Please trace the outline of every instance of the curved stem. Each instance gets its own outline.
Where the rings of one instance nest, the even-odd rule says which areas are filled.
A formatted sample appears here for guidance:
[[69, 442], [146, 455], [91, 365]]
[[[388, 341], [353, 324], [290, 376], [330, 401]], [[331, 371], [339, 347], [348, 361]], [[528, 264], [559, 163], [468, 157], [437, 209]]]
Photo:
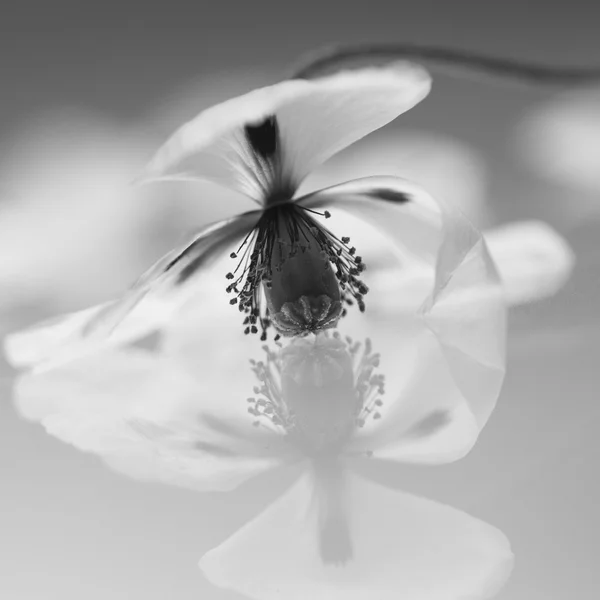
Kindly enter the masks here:
[[324, 47], [306, 56], [290, 74], [290, 79], [308, 79], [321, 76], [344, 67], [349, 62], [369, 59], [378, 60], [409, 59], [422, 60], [434, 66], [453, 67], [498, 78], [510, 79], [536, 85], [574, 85], [600, 82], [600, 66], [552, 66], [505, 58], [479, 54], [471, 51], [442, 47], [408, 43], [367, 43], [351, 45], [333, 45]]

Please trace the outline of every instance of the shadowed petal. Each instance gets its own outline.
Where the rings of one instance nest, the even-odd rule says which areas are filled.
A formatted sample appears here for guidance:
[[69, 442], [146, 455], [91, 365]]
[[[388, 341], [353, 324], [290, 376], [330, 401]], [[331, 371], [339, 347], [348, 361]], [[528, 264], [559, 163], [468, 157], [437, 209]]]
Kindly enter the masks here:
[[193, 290], [199, 277], [205, 274], [213, 262], [224, 254], [224, 249], [250, 230], [258, 218], [257, 214], [248, 213], [208, 226], [187, 243], [161, 259], [147, 271], [121, 299], [45, 322], [26, 330], [8, 335], [5, 339], [5, 353], [10, 363], [17, 367], [34, 366], [49, 368], [68, 361], [82, 355], [92, 353], [106, 346], [117, 345], [132, 341], [152, 332], [162, 325]]
[[[246, 413], [243, 397], [238, 405], [221, 406], [220, 398], [224, 387], [223, 374], [220, 380], [200, 381], [191, 377], [172, 361], [143, 352], [130, 350], [103, 353], [72, 362], [66, 366], [42, 373], [24, 375], [15, 386], [15, 402], [20, 413], [29, 420], [39, 421], [50, 434], [84, 451], [97, 454], [113, 468], [132, 477], [202, 490], [230, 489], [259, 473], [292, 458], [284, 442], [269, 430], [253, 428], [251, 416]], [[206, 368], [211, 370], [210, 355], [205, 362]]]
[[505, 225], [485, 232], [485, 239], [492, 257], [498, 270], [508, 302], [513, 305], [536, 301], [553, 295], [562, 288], [571, 275], [575, 262], [575, 255], [565, 239], [547, 224], [539, 221], [525, 221]]
[[508, 541], [500, 531], [464, 513], [438, 503], [387, 489], [348, 472], [344, 496], [352, 548], [352, 557], [343, 564], [325, 564], [319, 551], [319, 512], [312, 478], [307, 474], [261, 514], [200, 560], [200, 566], [205, 576], [214, 584], [259, 600], [304, 600], [308, 598], [315, 600], [361, 600], [365, 598], [425, 600], [455, 600], [489, 598], [504, 584], [512, 567], [512, 555]]
[[175, 177], [208, 179], [232, 188], [260, 202], [273, 193], [285, 193], [291, 196], [304, 177], [313, 169], [337, 152], [391, 121], [423, 99], [430, 89], [430, 78], [422, 68], [406, 63], [400, 63], [392, 66], [344, 72], [312, 81], [294, 80], [259, 89], [206, 110], [178, 130], [159, 150], [145, 171], [142, 182]]

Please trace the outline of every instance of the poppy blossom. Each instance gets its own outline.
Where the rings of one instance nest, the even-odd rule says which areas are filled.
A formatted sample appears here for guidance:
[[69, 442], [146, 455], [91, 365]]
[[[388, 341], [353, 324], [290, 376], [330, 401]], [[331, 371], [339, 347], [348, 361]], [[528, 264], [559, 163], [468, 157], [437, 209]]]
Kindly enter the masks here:
[[[324, 225], [331, 212], [311, 197], [295, 197], [296, 190], [308, 173], [335, 153], [386, 124], [422, 100], [430, 90], [430, 76], [418, 66], [399, 64], [388, 67], [351, 71], [311, 81], [288, 81], [262, 88], [207, 109], [175, 133], [158, 151], [138, 181], [205, 180], [224, 185], [248, 197], [249, 208], [257, 204], [259, 208], [208, 226], [150, 268], [124, 297], [87, 312], [68, 316], [58, 322], [67, 339], [64, 346], [85, 343], [96, 346], [112, 336], [118, 339], [127, 320], [138, 321], [138, 314], [152, 312], [156, 321], [175, 307], [183, 294], [204, 275], [212, 262], [226, 251], [231, 257], [229, 267], [221, 275], [230, 300], [242, 312], [243, 332], [260, 334], [263, 339], [272, 324], [276, 334], [290, 335], [303, 334], [334, 326], [351, 303], [364, 310], [367, 287], [360, 277], [365, 265], [361, 255], [345, 233]], [[367, 200], [403, 204], [406, 199], [403, 192], [377, 182], [357, 181], [357, 193]], [[349, 191], [330, 188], [325, 195], [335, 203]], [[153, 306], [149, 312], [145, 310], [147, 302]]]

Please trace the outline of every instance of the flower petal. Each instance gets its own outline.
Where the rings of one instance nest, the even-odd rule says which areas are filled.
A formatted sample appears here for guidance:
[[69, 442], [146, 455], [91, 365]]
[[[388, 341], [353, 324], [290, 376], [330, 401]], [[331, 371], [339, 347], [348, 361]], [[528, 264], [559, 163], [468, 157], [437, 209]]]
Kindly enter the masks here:
[[352, 179], [381, 175], [400, 177], [424, 186], [433, 197], [443, 197], [447, 203], [460, 209], [478, 227], [489, 220], [491, 208], [487, 199], [486, 165], [477, 149], [453, 137], [416, 130], [398, 129], [391, 127], [380, 130], [335, 156], [322, 167], [309, 175], [305, 182], [307, 191], [325, 188]]
[[492, 257], [498, 270], [508, 302], [513, 305], [536, 301], [553, 295], [563, 287], [571, 275], [575, 262], [575, 256], [566, 240], [547, 224], [539, 221], [525, 221], [510, 224], [485, 232], [485, 239]]
[[41, 422], [50, 434], [86, 452], [97, 454], [113, 468], [134, 478], [159, 482], [201, 490], [217, 490], [230, 489], [259, 473], [279, 465], [290, 458], [288, 450], [272, 432], [253, 428], [242, 398], [237, 413], [233, 404], [223, 408], [219, 400], [224, 380], [201, 382], [191, 377], [174, 362], [142, 351], [129, 350], [102, 353], [72, 362], [66, 366], [38, 374], [28, 374], [21, 378], [15, 388], [15, 403], [22, 415], [31, 420]]
[[319, 515], [314, 502], [314, 483], [308, 474], [257, 517], [200, 560], [200, 568], [211, 583], [260, 600], [303, 599], [323, 600], [376, 598], [380, 600], [407, 598], [411, 600], [453, 600], [489, 597], [499, 590], [510, 574], [513, 558], [508, 541], [500, 531], [462, 512], [432, 501], [390, 490], [350, 473], [347, 477], [346, 500], [353, 554], [345, 565], [324, 564], [318, 550]]
[[373, 131], [388, 123], [423, 99], [430, 89], [430, 78], [422, 68], [406, 63], [399, 63], [392, 66], [344, 72], [331, 76], [309, 81], [297, 80], [284, 82], [260, 89], [205, 110], [178, 130], [158, 151], [146, 169], [142, 182], [176, 177], [208, 179], [236, 190], [261, 203], [270, 193], [279, 191], [292, 194], [306, 175], [332, 155]]
[[106, 346], [122, 344], [139, 338], [154, 331], [168, 319], [176, 308], [187, 298], [198, 276], [204, 272], [209, 264], [223, 252], [223, 247], [250, 231], [259, 217], [259, 213], [246, 213], [237, 217], [208, 226], [180, 248], [169, 253], [148, 270], [121, 299], [45, 322], [26, 330], [8, 335], [5, 340], [5, 352], [9, 361], [16, 367], [35, 366], [50, 368], [82, 355], [92, 353]]
[[[393, 395], [387, 391], [382, 398], [383, 404], [378, 411], [381, 415], [380, 419], [371, 423], [359, 431], [347, 449], [350, 454], [367, 454], [375, 458], [406, 463], [441, 464], [457, 460], [465, 456], [477, 441], [481, 428], [463, 392], [458, 385], [447, 356], [435, 335], [422, 329], [414, 332], [407, 340], [413, 345], [398, 353], [382, 352], [381, 371], [388, 380], [391, 367], [402, 372], [403, 386]], [[371, 338], [374, 345], [382, 338], [375, 331]], [[489, 391], [484, 388], [480, 392], [483, 399]]]
[[[386, 394], [381, 419], [365, 428], [356, 447], [373, 451], [376, 456], [423, 462], [444, 462], [462, 457], [472, 446], [494, 407], [504, 376], [504, 349], [506, 330], [504, 296], [493, 265], [480, 235], [460, 213], [430, 197], [417, 186], [395, 178], [368, 178], [333, 187], [300, 200], [302, 204], [331, 209], [333, 222], [337, 210], [344, 209], [378, 228], [380, 235], [395, 244], [402, 266], [411, 257], [413, 268], [396, 270], [397, 295], [401, 294], [408, 280], [420, 293], [413, 293], [412, 308], [400, 299], [396, 308], [393, 303], [370, 302], [379, 292], [370, 279], [366, 313], [360, 316], [349, 315], [339, 326], [343, 329], [360, 333], [359, 338], [370, 336], [375, 351], [381, 354], [381, 371], [386, 377]], [[431, 430], [423, 425], [440, 418], [443, 425]], [[415, 269], [422, 277], [414, 277]]]

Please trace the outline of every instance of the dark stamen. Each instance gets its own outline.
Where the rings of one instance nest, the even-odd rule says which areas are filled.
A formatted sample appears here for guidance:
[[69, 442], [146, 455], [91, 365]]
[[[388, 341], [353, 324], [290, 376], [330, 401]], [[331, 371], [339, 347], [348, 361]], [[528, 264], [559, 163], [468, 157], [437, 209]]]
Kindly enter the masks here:
[[229, 281], [226, 291], [235, 295], [230, 304], [238, 304], [239, 310], [245, 313], [244, 325], [246, 333], [261, 333], [261, 339], [266, 339], [266, 330], [272, 324], [282, 336], [304, 335], [334, 326], [345, 311], [344, 307], [356, 303], [361, 313], [365, 308], [363, 297], [369, 290], [360, 279], [360, 274], [366, 268], [354, 247], [348, 247], [351, 238], [345, 236], [340, 239], [315, 220], [310, 213], [328, 218], [328, 211], [320, 213], [291, 202], [276, 204], [265, 210], [256, 226], [230, 256], [239, 261], [237, 267], [225, 276]]

